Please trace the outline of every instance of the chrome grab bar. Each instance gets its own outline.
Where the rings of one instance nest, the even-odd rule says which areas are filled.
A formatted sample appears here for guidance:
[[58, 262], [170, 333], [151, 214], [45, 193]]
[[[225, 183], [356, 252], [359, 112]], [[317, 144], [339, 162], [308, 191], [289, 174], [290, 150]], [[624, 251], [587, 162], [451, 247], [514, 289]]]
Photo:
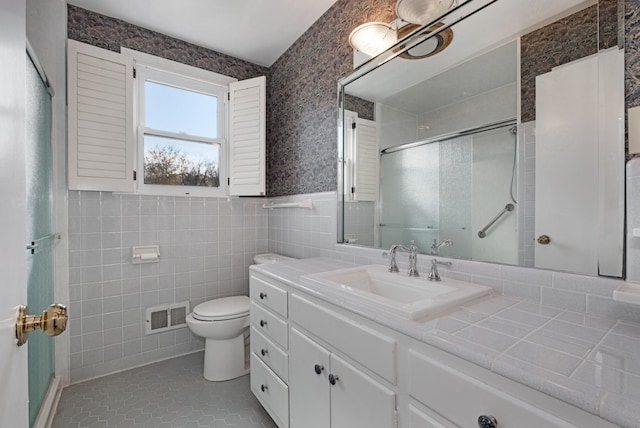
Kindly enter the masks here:
[[35, 254], [42, 250], [44, 247], [52, 245], [57, 241], [61, 239], [61, 233], [54, 233], [38, 239], [34, 240], [30, 244], [26, 246], [26, 249], [31, 251], [31, 254]]
[[514, 210], [514, 205], [510, 203], [505, 206], [503, 210], [501, 211], [481, 230], [478, 233], [479, 238], [485, 238], [486, 236], [486, 231], [496, 222], [507, 212], [510, 212]]

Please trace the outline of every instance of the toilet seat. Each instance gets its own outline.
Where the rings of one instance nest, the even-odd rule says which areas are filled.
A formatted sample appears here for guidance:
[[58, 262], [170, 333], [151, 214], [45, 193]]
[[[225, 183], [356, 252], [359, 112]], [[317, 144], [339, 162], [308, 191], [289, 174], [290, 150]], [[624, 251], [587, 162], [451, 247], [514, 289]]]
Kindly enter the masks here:
[[233, 319], [243, 317], [249, 315], [249, 298], [246, 296], [235, 296], [231, 297], [219, 298], [204, 302], [196, 306], [193, 310], [193, 318], [203, 321], [216, 321]]

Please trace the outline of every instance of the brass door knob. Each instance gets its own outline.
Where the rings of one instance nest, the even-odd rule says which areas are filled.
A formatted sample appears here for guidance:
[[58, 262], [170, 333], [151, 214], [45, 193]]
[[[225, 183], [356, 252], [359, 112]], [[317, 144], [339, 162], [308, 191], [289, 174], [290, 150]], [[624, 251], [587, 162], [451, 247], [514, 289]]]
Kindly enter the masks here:
[[551, 238], [547, 235], [542, 235], [537, 238], [537, 242], [542, 245], [547, 245], [551, 242]]
[[47, 336], [56, 336], [65, 331], [68, 318], [66, 306], [59, 304], [53, 304], [43, 311], [41, 315], [28, 315], [28, 307], [20, 305], [16, 325], [16, 337], [18, 346], [22, 346], [27, 342], [28, 334], [40, 328]]

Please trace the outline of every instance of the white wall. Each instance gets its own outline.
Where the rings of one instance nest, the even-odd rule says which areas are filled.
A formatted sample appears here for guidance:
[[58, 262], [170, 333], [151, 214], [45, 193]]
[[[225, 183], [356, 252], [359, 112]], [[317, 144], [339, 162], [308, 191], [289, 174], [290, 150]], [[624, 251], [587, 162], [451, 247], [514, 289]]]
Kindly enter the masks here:
[[514, 83], [466, 99], [462, 101], [445, 106], [433, 111], [422, 113], [418, 119], [418, 138], [423, 139], [465, 129], [472, 128], [504, 120], [516, 118], [517, 108], [516, 104], [517, 98], [516, 84]]

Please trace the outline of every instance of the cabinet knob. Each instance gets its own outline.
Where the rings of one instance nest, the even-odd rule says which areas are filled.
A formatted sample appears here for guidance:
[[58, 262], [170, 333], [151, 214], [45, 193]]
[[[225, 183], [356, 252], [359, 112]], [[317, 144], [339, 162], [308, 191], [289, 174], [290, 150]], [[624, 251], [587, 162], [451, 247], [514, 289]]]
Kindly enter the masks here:
[[263, 384], [261, 386], [261, 391], [264, 392], [268, 389], [268, 386]]
[[261, 348], [261, 354], [263, 357], [267, 355], [268, 354], [268, 350], [263, 348], [262, 350]]
[[338, 376], [333, 374], [329, 374], [328, 378], [331, 385], [335, 385], [339, 378]]
[[267, 325], [267, 321], [263, 320], [259, 320], [261, 321], [259, 323], [261, 327], [265, 327]]
[[550, 241], [551, 243], [551, 238], [547, 235], [545, 235], [543, 234], [537, 238], [537, 242], [542, 245], [549, 245]]
[[492, 416], [488, 415], [480, 415], [478, 419], [478, 424], [480, 428], [496, 428], [498, 425], [497, 419]]
[[263, 300], [267, 297], [267, 294], [263, 292], [260, 292], [259, 295], [260, 299]]
[[324, 367], [318, 364], [317, 363], [314, 367], [314, 370], [317, 375], [320, 375], [324, 369]]

